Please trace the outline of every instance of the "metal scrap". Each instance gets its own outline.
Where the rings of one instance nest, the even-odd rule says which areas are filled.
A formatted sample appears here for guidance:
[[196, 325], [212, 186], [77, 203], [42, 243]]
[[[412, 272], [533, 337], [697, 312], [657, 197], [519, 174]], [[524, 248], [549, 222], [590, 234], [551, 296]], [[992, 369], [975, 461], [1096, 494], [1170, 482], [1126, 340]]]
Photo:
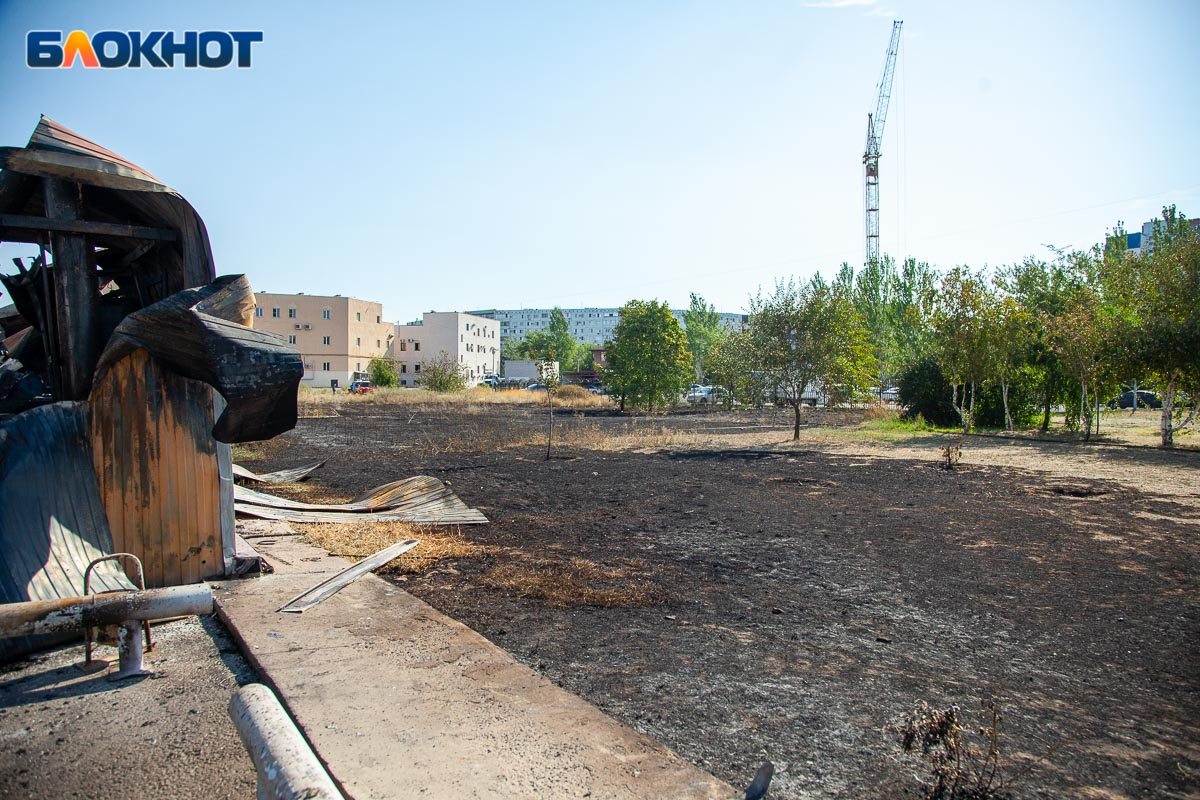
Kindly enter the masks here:
[[411, 539], [396, 543], [352, 565], [293, 598], [278, 610], [280, 612], [301, 613], [330, 597], [363, 575], [390, 562], [405, 552], [417, 546], [420, 541]]
[[280, 484], [304, 481], [316, 470], [324, 466], [325, 460], [311, 464], [262, 474], [257, 474], [248, 469], [237, 464], [232, 465], [234, 478], [255, 483], [261, 483]]

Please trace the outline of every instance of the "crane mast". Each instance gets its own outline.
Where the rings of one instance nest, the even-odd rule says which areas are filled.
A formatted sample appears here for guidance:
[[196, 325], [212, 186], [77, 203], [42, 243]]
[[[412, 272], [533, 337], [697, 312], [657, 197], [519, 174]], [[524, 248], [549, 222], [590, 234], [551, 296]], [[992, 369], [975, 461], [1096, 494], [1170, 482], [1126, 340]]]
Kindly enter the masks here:
[[865, 168], [865, 188], [864, 192], [866, 247], [866, 265], [876, 262], [880, 259], [879, 192], [879, 162], [881, 154], [880, 145], [886, 120], [901, 29], [902, 21], [894, 21], [892, 34], [886, 57], [882, 76], [879, 83], [875, 111], [868, 114], [866, 143], [863, 161]]

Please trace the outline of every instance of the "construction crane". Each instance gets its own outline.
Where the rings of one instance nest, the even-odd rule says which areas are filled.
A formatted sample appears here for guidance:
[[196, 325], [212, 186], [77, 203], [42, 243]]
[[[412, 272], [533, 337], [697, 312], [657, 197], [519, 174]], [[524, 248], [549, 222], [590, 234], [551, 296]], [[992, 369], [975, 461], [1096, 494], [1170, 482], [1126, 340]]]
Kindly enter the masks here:
[[865, 186], [864, 197], [865, 205], [866, 265], [879, 261], [880, 256], [879, 191], [879, 162], [881, 154], [880, 146], [888, 109], [902, 23], [894, 20], [892, 34], [886, 57], [883, 73], [879, 83], [875, 112], [868, 114], [868, 119], [865, 151], [863, 157], [865, 168]]

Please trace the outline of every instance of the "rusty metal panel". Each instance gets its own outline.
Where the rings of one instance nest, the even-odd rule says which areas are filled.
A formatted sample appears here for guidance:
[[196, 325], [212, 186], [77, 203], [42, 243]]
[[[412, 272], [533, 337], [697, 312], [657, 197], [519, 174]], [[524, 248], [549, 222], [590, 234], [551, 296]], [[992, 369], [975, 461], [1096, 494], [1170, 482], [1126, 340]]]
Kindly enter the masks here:
[[[87, 410], [84, 404], [67, 402], [40, 407], [0, 420], [0, 555], [0, 602], [6, 603], [82, 595], [84, 571], [92, 560], [113, 552], [113, 544], [92, 467], [89, 452]], [[132, 590], [136, 588], [116, 563], [106, 561], [93, 571], [92, 591]], [[14, 655], [46, 644], [29, 639], [0, 642], [0, 657]]]
[[92, 418], [91, 437], [95, 470], [115, 547], [142, 558], [148, 588], [196, 582], [223, 574], [220, 480], [215, 441], [208, 432], [213, 424], [211, 388], [168, 371], [145, 351], [138, 349], [113, 364], [95, 384], [90, 400]]

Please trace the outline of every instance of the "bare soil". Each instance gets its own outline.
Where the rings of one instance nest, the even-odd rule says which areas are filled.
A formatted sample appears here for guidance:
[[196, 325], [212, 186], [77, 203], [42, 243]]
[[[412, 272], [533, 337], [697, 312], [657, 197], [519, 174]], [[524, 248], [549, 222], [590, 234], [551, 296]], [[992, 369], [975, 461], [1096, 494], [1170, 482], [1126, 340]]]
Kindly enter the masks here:
[[[350, 497], [383, 482], [418, 473], [439, 476], [493, 522], [461, 531], [481, 555], [447, 563], [419, 576], [393, 576], [405, 589], [462, 621], [568, 689], [735, 785], [744, 785], [764, 758], [777, 764], [771, 798], [921, 797], [928, 769], [901, 751], [897, 729], [919, 701], [976, 712], [982, 698], [999, 698], [1003, 713], [1002, 766], [1012, 797], [1200, 798], [1200, 453], [968, 437], [958, 471], [940, 467], [943, 435], [862, 436], [851, 413], [814, 413], [800, 443], [791, 443], [788, 417], [769, 413], [689, 412], [638, 418], [598, 412], [559, 416], [554, 457], [545, 460], [544, 411], [503, 406], [472, 413], [365, 405], [302, 421], [294, 431], [264, 445], [252, 468], [270, 469], [329, 459], [310, 482], [329, 494]], [[547, 581], [566, 591], [543, 592]]]

